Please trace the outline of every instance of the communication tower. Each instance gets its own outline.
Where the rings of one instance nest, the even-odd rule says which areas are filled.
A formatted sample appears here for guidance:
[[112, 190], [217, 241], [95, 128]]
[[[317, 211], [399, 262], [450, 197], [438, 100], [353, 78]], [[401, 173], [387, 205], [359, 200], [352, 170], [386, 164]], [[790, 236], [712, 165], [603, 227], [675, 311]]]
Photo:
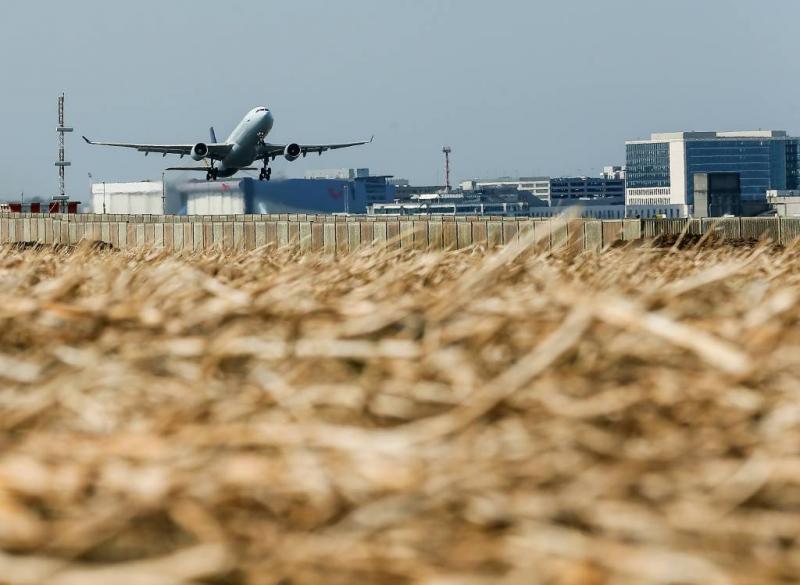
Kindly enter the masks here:
[[59, 199], [66, 200], [65, 171], [67, 167], [71, 166], [71, 163], [66, 161], [65, 152], [65, 134], [73, 132], [74, 129], [65, 125], [65, 96], [62, 92], [58, 99], [58, 125], [57, 129], [59, 149], [58, 155], [58, 159], [55, 164], [59, 172]]
[[450, 162], [450, 156], [452, 152], [452, 148], [448, 146], [444, 146], [442, 150], [445, 156], [445, 193], [451, 193], [451, 184], [450, 175], [451, 171]]

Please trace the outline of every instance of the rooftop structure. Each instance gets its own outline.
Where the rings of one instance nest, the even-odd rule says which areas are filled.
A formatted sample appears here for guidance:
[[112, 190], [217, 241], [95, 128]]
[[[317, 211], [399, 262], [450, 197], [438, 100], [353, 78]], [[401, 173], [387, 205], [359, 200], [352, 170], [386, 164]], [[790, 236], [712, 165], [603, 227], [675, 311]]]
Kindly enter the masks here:
[[624, 180], [626, 177], [626, 166], [605, 166], [603, 172], [601, 176], [606, 179], [620, 179]]
[[370, 168], [342, 168], [340, 169], [327, 169], [306, 171], [304, 178], [311, 180], [354, 180], [358, 178], [365, 178], [370, 176]]
[[408, 184], [404, 185], [395, 186], [395, 199], [404, 201], [412, 199], [416, 196], [436, 193], [440, 193], [444, 191], [444, 186], [436, 185], [411, 185]]
[[635, 143], [662, 142], [667, 142], [677, 140], [696, 140], [719, 139], [754, 138], [756, 139], [771, 138], [788, 138], [787, 132], [775, 130], [756, 130], [754, 131], [710, 131], [704, 132], [688, 131], [657, 133], [652, 133], [649, 140], [638, 141], [634, 140], [627, 143], [631, 144]]

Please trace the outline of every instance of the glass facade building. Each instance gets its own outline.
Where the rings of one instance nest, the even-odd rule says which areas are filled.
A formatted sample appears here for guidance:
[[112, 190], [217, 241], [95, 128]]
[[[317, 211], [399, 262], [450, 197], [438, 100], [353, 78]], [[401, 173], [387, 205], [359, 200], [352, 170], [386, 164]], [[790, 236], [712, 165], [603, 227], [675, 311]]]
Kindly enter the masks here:
[[626, 173], [627, 188], [654, 188], [670, 186], [670, 154], [669, 143], [663, 142], [652, 142], [650, 143], [631, 143], [626, 145], [626, 158], [627, 162]]
[[667, 196], [672, 204], [694, 205], [694, 175], [706, 173], [737, 173], [740, 178], [742, 201], [766, 202], [766, 191], [771, 190], [800, 189], [800, 139], [789, 137], [784, 131], [752, 131], [748, 132], [684, 132], [652, 135], [651, 140], [626, 143], [627, 181], [628, 198], [640, 204], [663, 203], [659, 198]]
[[698, 173], [738, 173], [740, 177], [742, 199], [749, 200], [765, 199], [767, 189], [786, 189], [786, 140], [761, 140], [745, 139], [741, 140], [717, 139], [715, 140], [691, 140], [686, 142], [687, 200], [693, 204], [694, 175]]

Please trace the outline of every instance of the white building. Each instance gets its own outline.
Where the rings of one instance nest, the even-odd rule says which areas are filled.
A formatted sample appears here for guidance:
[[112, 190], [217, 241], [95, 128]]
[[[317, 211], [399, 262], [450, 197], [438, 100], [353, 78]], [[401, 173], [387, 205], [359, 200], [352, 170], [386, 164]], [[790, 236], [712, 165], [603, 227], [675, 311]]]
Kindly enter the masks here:
[[618, 180], [625, 180], [626, 176], [626, 168], [623, 166], [604, 166], [603, 172], [601, 176], [605, 179]]
[[495, 190], [513, 190], [530, 192], [538, 198], [544, 200], [549, 200], [551, 181], [550, 177], [524, 177], [518, 178], [504, 177], [499, 179], [487, 180], [483, 180], [477, 179], [463, 182], [459, 185], [464, 192]]
[[147, 214], [160, 215], [164, 213], [165, 197], [162, 181], [143, 181], [128, 183], [94, 183], [91, 187], [93, 212], [97, 214]]
[[800, 217], [800, 190], [771, 190], [767, 192], [767, 200], [770, 205], [780, 217], [788, 217], [795, 218]]

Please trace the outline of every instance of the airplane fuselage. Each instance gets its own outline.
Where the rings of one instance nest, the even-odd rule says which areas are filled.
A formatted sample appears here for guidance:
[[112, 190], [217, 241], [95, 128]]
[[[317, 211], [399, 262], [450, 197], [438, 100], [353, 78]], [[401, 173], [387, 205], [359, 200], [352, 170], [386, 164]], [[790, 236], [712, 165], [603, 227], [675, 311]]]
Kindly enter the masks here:
[[268, 108], [260, 107], [252, 110], [247, 114], [231, 133], [226, 142], [234, 147], [220, 163], [218, 171], [219, 176], [226, 177], [234, 175], [238, 170], [248, 167], [256, 160], [258, 153], [258, 147], [272, 129], [274, 124], [274, 117]]

